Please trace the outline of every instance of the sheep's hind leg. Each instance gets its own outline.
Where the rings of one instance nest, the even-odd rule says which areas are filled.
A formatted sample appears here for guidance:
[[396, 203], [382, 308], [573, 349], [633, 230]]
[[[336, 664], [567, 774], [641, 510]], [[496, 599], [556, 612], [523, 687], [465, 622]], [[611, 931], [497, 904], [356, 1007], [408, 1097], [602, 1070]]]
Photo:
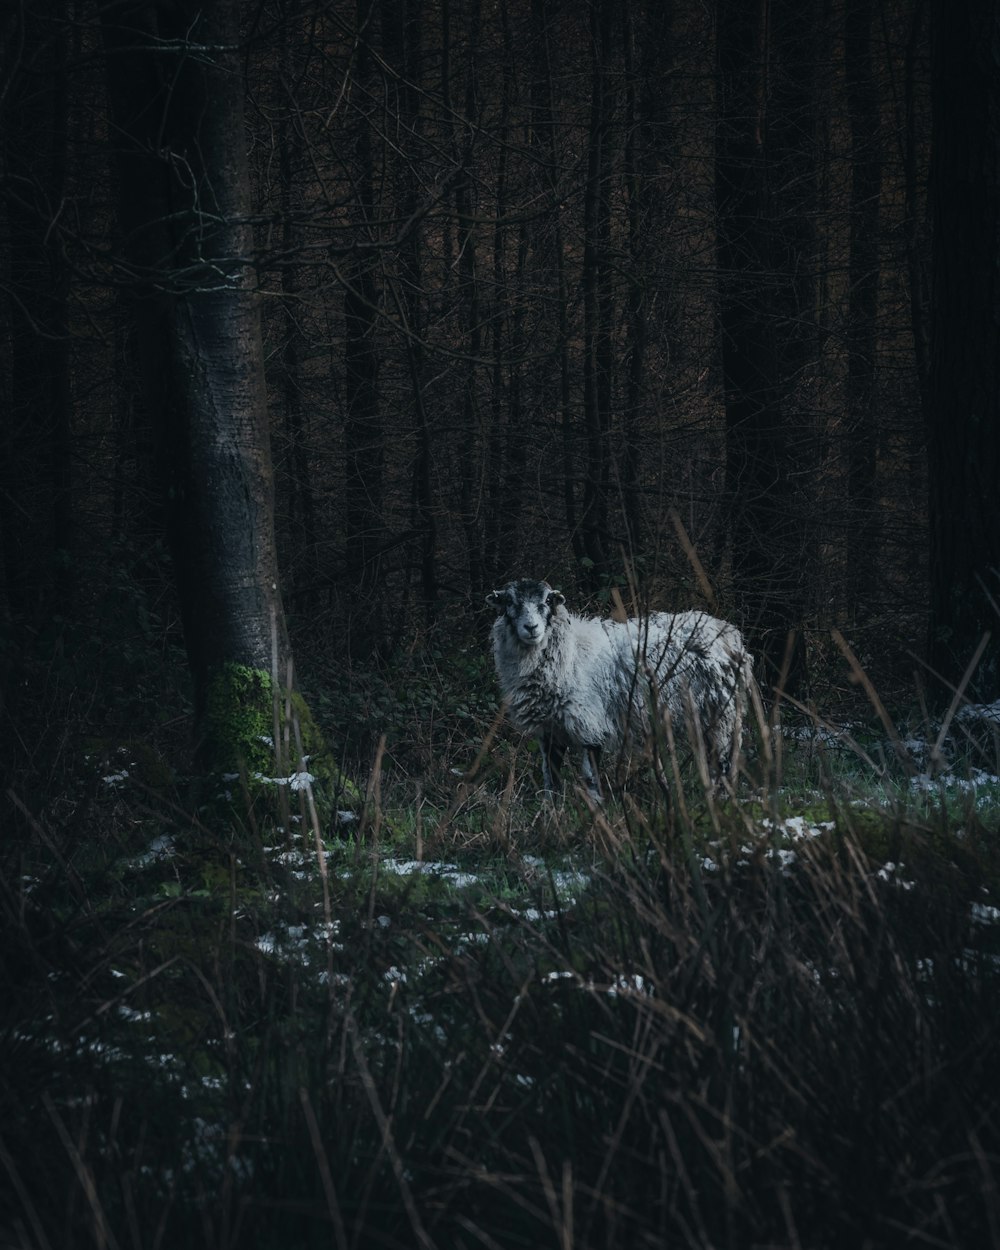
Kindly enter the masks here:
[[599, 773], [600, 747], [584, 747], [582, 754], [582, 771], [587, 790], [594, 801], [600, 803], [604, 799]]
[[554, 795], [561, 782], [561, 768], [565, 753], [565, 746], [555, 741], [550, 737], [545, 737], [540, 740], [543, 788], [548, 795]]

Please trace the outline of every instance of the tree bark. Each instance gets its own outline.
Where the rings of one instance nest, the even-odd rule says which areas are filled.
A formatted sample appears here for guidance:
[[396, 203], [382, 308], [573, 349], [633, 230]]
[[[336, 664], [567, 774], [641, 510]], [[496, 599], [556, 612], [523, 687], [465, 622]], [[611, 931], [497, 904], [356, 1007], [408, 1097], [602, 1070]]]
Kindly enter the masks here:
[[622, 9], [625, 77], [626, 81], [624, 154], [628, 251], [630, 267], [627, 301], [627, 345], [623, 369], [626, 377], [621, 478], [622, 506], [627, 536], [627, 549], [632, 565], [632, 576], [639, 582], [644, 568], [643, 553], [642, 461], [643, 455], [641, 416], [645, 381], [647, 290], [643, 272], [643, 254], [645, 246], [645, 217], [648, 207], [649, 196], [643, 163], [643, 102], [640, 89], [641, 78], [636, 45], [636, 14], [632, 0], [627, 0]]
[[475, 189], [470, 173], [465, 169], [466, 159], [461, 132], [473, 133], [478, 123], [478, 50], [481, 12], [479, 0], [472, 0], [468, 17], [468, 48], [465, 60], [464, 124], [454, 144], [454, 158], [463, 168], [455, 187], [455, 206], [457, 226], [459, 289], [463, 343], [466, 359], [463, 367], [460, 454], [460, 515], [465, 538], [469, 586], [475, 600], [479, 602], [485, 589], [483, 570], [484, 564], [481, 520], [479, 399], [478, 394], [479, 361], [482, 345], [482, 318], [477, 253]]
[[[376, 192], [369, 116], [366, 110], [357, 120], [354, 222], [360, 249], [341, 267], [344, 278], [345, 355], [346, 565], [352, 596], [348, 644], [351, 655], [359, 658], [378, 650], [384, 641], [383, 598], [378, 554], [385, 540], [383, 488], [385, 451], [378, 383], [379, 365], [376, 336], [378, 319]], [[356, 53], [356, 83], [359, 107], [365, 106], [373, 90], [372, 53], [368, 42], [373, 0], [357, 0], [357, 21], [362, 34]]]
[[929, 378], [928, 445], [931, 594], [929, 653], [931, 665], [951, 684], [957, 684], [985, 631], [995, 636], [972, 682], [971, 692], [993, 699], [997, 697], [1000, 582], [1000, 293], [1000, 78], [1000, 16], [996, 0], [967, 0], [962, 5], [936, 0], [932, 9], [932, 153], [930, 183], [933, 220], [931, 353]]
[[169, 7], [141, 2], [105, 4], [102, 11], [110, 93], [119, 143], [121, 221], [126, 233], [126, 269], [133, 291], [146, 397], [159, 437], [169, 541], [176, 573], [185, 640], [194, 686], [198, 764], [209, 768], [274, 761], [252, 732], [271, 723], [272, 644], [276, 644], [282, 678], [289, 649], [280, 594], [273, 521], [273, 493], [258, 298], [255, 288], [239, 39], [239, 0], [179, 3]]
[[[405, 340], [405, 352], [410, 377], [415, 423], [416, 447], [411, 476], [413, 528], [419, 536], [419, 566], [422, 603], [428, 623], [436, 617], [438, 596], [437, 527], [433, 473], [435, 442], [432, 422], [424, 400], [425, 364], [425, 299], [423, 291], [423, 251], [421, 227], [416, 220], [420, 202], [419, 176], [412, 159], [403, 154], [403, 166], [398, 170], [400, 218], [411, 223], [400, 249], [398, 282], [394, 296]], [[381, 0], [384, 57], [392, 71], [395, 118], [414, 150], [422, 134], [421, 87], [423, 52], [423, 34], [421, 0]]]
[[316, 521], [306, 419], [303, 409], [300, 346], [302, 335], [301, 321], [303, 306], [299, 270], [294, 258], [301, 236], [294, 217], [299, 206], [299, 165], [303, 147], [300, 117], [292, 89], [294, 83], [297, 27], [287, 13], [281, 23], [281, 72], [289, 94], [277, 122], [278, 167], [280, 180], [281, 242], [281, 317], [280, 388], [283, 400], [285, 447], [277, 462], [285, 468], [283, 479], [277, 485], [277, 495], [286, 495], [291, 535], [285, 572], [289, 601], [304, 612], [317, 605], [322, 579], [317, 550]]
[[556, 296], [555, 320], [557, 328], [554, 354], [558, 364], [558, 406], [562, 464], [562, 492], [566, 525], [578, 571], [582, 569], [586, 553], [576, 491], [576, 422], [573, 414], [570, 358], [569, 289], [562, 203], [563, 194], [560, 137], [560, 116], [555, 101], [553, 58], [554, 42], [550, 26], [558, 7], [554, 0], [531, 0], [531, 102], [537, 128], [544, 134], [545, 155], [543, 164], [545, 189], [550, 201], [551, 239], [537, 235], [536, 255], [542, 267], [554, 271]]
[[879, 264], [879, 235], [881, 167], [878, 96], [871, 55], [872, 10], [866, 0], [852, 0], [845, 13], [845, 69], [851, 140], [850, 241], [847, 343], [847, 464], [848, 526], [846, 600], [853, 615], [872, 609], [877, 592], [878, 515], [877, 482], [878, 425], [875, 398]]
[[809, 33], [810, 7], [795, 0], [758, 7], [735, 0], [719, 0], [717, 35], [719, 107], [715, 169], [723, 376], [727, 431], [727, 473], [734, 584], [742, 595], [770, 683], [782, 675], [790, 641], [794, 642], [784, 680], [787, 689], [799, 680], [804, 655], [800, 628], [805, 614], [805, 531], [810, 517], [801, 495], [802, 465], [798, 445], [808, 440], [807, 420], [795, 400], [795, 383], [808, 358], [811, 306], [808, 226], [811, 192], [809, 100], [804, 68], [796, 60]]
[[608, 554], [608, 485], [610, 480], [612, 348], [611, 324], [613, 309], [608, 262], [610, 230], [610, 101], [609, 74], [611, 20], [611, 0], [597, 0], [591, 10], [591, 97], [588, 139], [588, 168], [584, 202], [583, 300], [584, 322], [584, 419], [587, 454], [581, 522], [590, 590], [597, 590], [610, 569]]

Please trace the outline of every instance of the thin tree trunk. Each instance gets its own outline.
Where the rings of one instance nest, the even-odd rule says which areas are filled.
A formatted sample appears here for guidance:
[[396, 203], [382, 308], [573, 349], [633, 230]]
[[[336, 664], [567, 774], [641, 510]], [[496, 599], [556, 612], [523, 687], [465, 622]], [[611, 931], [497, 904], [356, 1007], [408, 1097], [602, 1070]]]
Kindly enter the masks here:
[[[366, 111], [357, 121], [354, 225], [360, 247], [342, 268], [346, 285], [344, 299], [345, 333], [345, 446], [346, 564], [352, 599], [348, 645], [352, 656], [365, 656], [384, 643], [385, 626], [382, 616], [382, 581], [378, 554], [384, 543], [384, 490], [385, 441], [379, 397], [379, 363], [377, 345], [378, 303], [376, 239], [375, 176], [369, 119]], [[356, 89], [359, 107], [366, 108], [373, 84], [371, 52], [366, 32], [359, 42], [356, 59]], [[358, 29], [368, 32], [372, 0], [357, 0]]]
[[913, 0], [904, 66], [905, 124], [904, 131], [904, 179], [906, 214], [906, 250], [909, 285], [910, 320], [913, 340], [916, 375], [924, 418], [929, 419], [930, 332], [930, 233], [924, 181], [920, 174], [919, 139], [923, 129], [917, 81], [919, 52], [925, 46], [928, 0]]
[[[523, 289], [523, 253], [527, 246], [527, 225], [522, 225], [517, 276], [512, 287], [507, 278], [507, 229], [509, 152], [511, 147], [509, 122], [513, 82], [514, 58], [507, 5], [504, 0], [500, 9], [504, 35], [504, 64], [500, 115], [498, 125], [500, 140], [497, 162], [495, 222], [493, 236], [493, 276], [494, 302], [491, 315], [493, 364], [490, 426], [487, 439], [485, 481], [489, 505], [485, 521], [484, 554], [485, 577], [494, 585], [505, 574], [500, 557], [502, 538], [505, 550], [518, 550], [521, 504], [527, 448], [521, 417], [519, 328], [523, 323], [523, 299], [517, 296]], [[538, 126], [529, 124], [528, 145], [537, 145]]]
[[277, 142], [279, 160], [282, 252], [281, 285], [282, 291], [280, 377], [284, 407], [288, 470], [284, 484], [289, 502], [290, 528], [294, 545], [291, 555], [290, 594], [304, 610], [317, 602], [320, 574], [317, 557], [316, 529], [309, 454], [305, 433], [300, 372], [300, 326], [301, 306], [298, 269], [293, 260], [301, 238], [295, 224], [297, 166], [302, 145], [298, 122], [294, 116], [296, 105], [290, 88], [295, 74], [293, 36], [294, 24], [287, 15], [282, 24], [282, 58], [285, 82], [289, 85], [289, 96], [278, 121]]
[[852, 144], [848, 321], [847, 336], [847, 488], [848, 502], [847, 600], [854, 612], [871, 610], [877, 591], [876, 577], [878, 544], [877, 455], [878, 442], [877, 407], [875, 402], [881, 165], [878, 98], [871, 53], [872, 10], [866, 0], [851, 0], [845, 15], [845, 69]]
[[584, 421], [586, 432], [587, 461], [581, 521], [590, 588], [596, 591], [609, 568], [607, 552], [607, 490], [610, 470], [611, 326], [612, 305], [607, 259], [610, 224], [609, 191], [610, 107], [607, 77], [610, 52], [611, 9], [609, 0], [597, 0], [591, 11], [592, 64], [587, 179], [584, 204], [583, 302], [584, 306]]
[[[455, 198], [459, 255], [459, 286], [466, 357], [462, 390], [462, 432], [460, 448], [460, 511], [465, 538], [469, 583], [473, 595], [478, 601], [484, 590], [482, 538], [480, 524], [480, 476], [478, 396], [478, 374], [482, 340], [481, 319], [472, 179], [465, 171], [456, 183]], [[477, 76], [480, 17], [480, 0], [472, 0], [469, 16], [469, 43], [465, 64], [466, 75], [464, 113], [466, 131], [472, 134], [478, 122]], [[460, 140], [456, 145], [455, 158], [464, 167], [466, 163]]]
[[[435, 445], [431, 420], [424, 399], [425, 348], [424, 341], [423, 253], [420, 224], [415, 222], [419, 201], [419, 173], [408, 160], [399, 173], [401, 219], [413, 223], [400, 248], [398, 290], [393, 294], [405, 337], [405, 352], [410, 378], [415, 419], [416, 449], [411, 474], [413, 527], [419, 536], [419, 563], [421, 596], [426, 617], [431, 622], [436, 615], [438, 595], [437, 550], [437, 527], [433, 480]], [[422, 17], [420, 0], [382, 0], [382, 24], [385, 58], [394, 72], [398, 126], [417, 143], [421, 134]]]
[[586, 551], [578, 512], [576, 488], [576, 459], [577, 425], [572, 405], [569, 312], [569, 291], [561, 204], [563, 195], [559, 122], [554, 96], [553, 75], [553, 42], [549, 26], [550, 8], [555, 13], [556, 5], [550, 0], [531, 0], [531, 41], [535, 54], [532, 61], [532, 96], [533, 114], [544, 129], [546, 152], [544, 172], [551, 214], [551, 256], [543, 255], [542, 264], [551, 262], [555, 275], [556, 305], [556, 338], [554, 354], [558, 365], [558, 407], [562, 454], [562, 491], [567, 530], [578, 570], [582, 569]]
[[643, 520], [641, 470], [643, 452], [641, 419], [645, 377], [646, 318], [646, 287], [642, 274], [644, 240], [643, 219], [647, 199], [642, 167], [642, 141], [636, 56], [635, 12], [632, 0], [626, 0], [623, 9], [626, 91], [625, 140], [624, 160], [630, 277], [627, 301], [627, 349], [625, 365], [626, 380], [621, 481], [622, 499], [633, 576], [640, 578], [644, 563], [637, 558], [643, 554]]

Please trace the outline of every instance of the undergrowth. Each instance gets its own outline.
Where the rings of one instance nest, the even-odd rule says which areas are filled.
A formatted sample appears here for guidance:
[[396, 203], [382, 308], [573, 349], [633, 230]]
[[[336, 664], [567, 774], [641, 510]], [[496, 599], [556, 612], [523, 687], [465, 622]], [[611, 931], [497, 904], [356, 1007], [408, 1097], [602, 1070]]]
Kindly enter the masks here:
[[359, 775], [368, 757], [367, 801], [320, 828], [302, 791], [243, 815], [237, 829], [201, 828], [153, 732], [143, 749], [78, 722], [79, 748], [62, 784], [11, 783], [8, 834], [0, 851], [0, 1004], [0, 1243], [32, 1250], [81, 1246], [558, 1248], [1000, 1246], [1000, 1030], [1000, 785], [989, 741], [955, 740], [933, 761], [896, 750], [876, 715], [832, 730], [804, 712], [760, 728], [735, 793], [706, 791], [686, 758], [668, 795], [642, 767], [601, 811], [572, 789], [555, 805], [538, 800], [534, 753], [502, 727], [480, 659], [472, 652], [410, 658], [311, 702], [328, 725], [352, 723], [341, 749]]

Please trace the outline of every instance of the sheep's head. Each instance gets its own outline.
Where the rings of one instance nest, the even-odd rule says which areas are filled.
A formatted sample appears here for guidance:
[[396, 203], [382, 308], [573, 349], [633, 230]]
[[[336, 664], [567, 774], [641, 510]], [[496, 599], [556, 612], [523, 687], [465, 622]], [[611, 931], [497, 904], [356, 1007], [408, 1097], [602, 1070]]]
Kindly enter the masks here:
[[495, 590], [487, 596], [486, 602], [505, 618], [508, 627], [521, 645], [532, 648], [542, 645], [553, 614], [565, 601], [563, 594], [549, 586], [547, 582], [522, 579], [509, 583], [500, 590]]

